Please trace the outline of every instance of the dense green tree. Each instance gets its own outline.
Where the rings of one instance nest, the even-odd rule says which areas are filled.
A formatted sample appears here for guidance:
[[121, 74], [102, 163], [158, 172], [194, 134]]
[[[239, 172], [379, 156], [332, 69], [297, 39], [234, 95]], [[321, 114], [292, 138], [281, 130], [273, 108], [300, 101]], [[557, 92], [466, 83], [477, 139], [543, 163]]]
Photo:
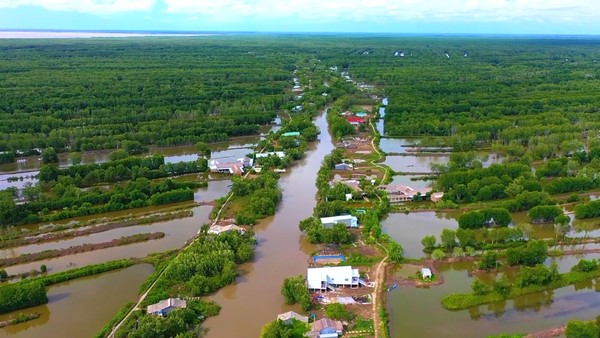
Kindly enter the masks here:
[[432, 250], [435, 246], [437, 241], [435, 236], [431, 235], [426, 235], [421, 241], [422, 245], [423, 245], [425, 250]]
[[262, 328], [260, 338], [301, 338], [305, 337], [305, 333], [310, 330], [309, 326], [305, 323], [292, 318], [292, 322], [288, 324], [278, 319], [266, 325]]
[[343, 304], [337, 303], [331, 303], [333, 304], [328, 304], [325, 308], [325, 312], [327, 317], [335, 320], [341, 320], [348, 321], [352, 319], [353, 317], [352, 313], [349, 312]]
[[294, 304], [299, 303], [304, 311], [308, 311], [312, 306], [311, 298], [308, 289], [305, 279], [302, 275], [293, 277], [289, 277], [284, 280], [281, 290], [281, 293], [284, 297], [286, 304]]
[[403, 253], [403, 249], [401, 245], [394, 241], [390, 241], [389, 245], [388, 246], [388, 256], [392, 262], [399, 263], [401, 263], [404, 259]]
[[567, 338], [596, 338], [600, 335], [597, 327], [595, 323], [590, 321], [570, 320], [567, 324], [566, 331], [565, 333]]
[[48, 147], [43, 150], [41, 155], [42, 157], [42, 162], [45, 164], [54, 163], [58, 163], [59, 159], [58, 160], [58, 155], [56, 151], [53, 147]]
[[456, 240], [456, 233], [454, 230], [448, 229], [443, 229], [441, 234], [440, 237], [441, 246], [445, 248], [447, 250], [451, 250], [457, 245]]

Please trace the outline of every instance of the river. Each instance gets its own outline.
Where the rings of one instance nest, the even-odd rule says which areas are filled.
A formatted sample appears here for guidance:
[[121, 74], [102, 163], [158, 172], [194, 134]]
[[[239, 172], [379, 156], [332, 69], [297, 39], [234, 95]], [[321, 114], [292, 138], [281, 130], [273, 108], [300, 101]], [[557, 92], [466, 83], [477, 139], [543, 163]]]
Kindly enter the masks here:
[[210, 318], [205, 322], [208, 330], [207, 337], [259, 337], [262, 326], [276, 319], [277, 314], [293, 309], [299, 311], [298, 307], [286, 306], [279, 291], [285, 278], [296, 275], [305, 275], [309, 256], [315, 247], [307, 243], [297, 226], [301, 220], [311, 216], [315, 205], [315, 195], [317, 191], [315, 184], [317, 173], [324, 157], [334, 150], [324, 112], [314, 121], [321, 131], [319, 140], [313, 148], [307, 152], [307, 156], [292, 167], [290, 171], [282, 176], [279, 182], [283, 193], [283, 197], [275, 215], [260, 222], [255, 228], [259, 240], [254, 261], [241, 266], [241, 274], [236, 284], [225, 287], [210, 298], [223, 306], [219, 316]]
[[0, 337], [18, 337], [22, 338], [31, 337], [61, 338], [66, 337], [92, 337], [104, 326], [125, 303], [137, 300], [138, 296], [137, 291], [138, 287], [150, 274], [154, 270], [150, 264], [139, 264], [131, 267], [94, 276], [86, 277], [50, 286], [48, 291], [49, 303], [20, 311], [10, 314], [0, 315], [0, 321], [15, 317], [19, 313], [38, 313], [42, 315], [38, 319], [0, 329]]

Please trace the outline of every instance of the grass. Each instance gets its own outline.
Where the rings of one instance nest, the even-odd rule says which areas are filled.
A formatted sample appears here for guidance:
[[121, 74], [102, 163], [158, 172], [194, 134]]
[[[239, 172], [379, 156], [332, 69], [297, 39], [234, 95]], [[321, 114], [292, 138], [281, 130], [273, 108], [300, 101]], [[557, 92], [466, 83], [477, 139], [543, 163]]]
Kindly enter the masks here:
[[367, 319], [358, 317], [356, 321], [355, 325], [352, 329], [352, 331], [374, 331], [374, 323], [372, 319]]

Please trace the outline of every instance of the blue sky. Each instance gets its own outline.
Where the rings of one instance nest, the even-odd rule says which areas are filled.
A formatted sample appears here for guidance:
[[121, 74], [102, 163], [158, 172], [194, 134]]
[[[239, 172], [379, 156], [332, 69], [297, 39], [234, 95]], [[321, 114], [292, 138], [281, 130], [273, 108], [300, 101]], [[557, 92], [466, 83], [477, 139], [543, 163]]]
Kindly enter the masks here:
[[231, 0], [0, 0], [0, 29], [54, 29], [77, 30], [153, 30], [196, 31], [353, 32], [432, 33], [550, 34], [600, 34], [600, 0], [243, 0], [239, 1]]

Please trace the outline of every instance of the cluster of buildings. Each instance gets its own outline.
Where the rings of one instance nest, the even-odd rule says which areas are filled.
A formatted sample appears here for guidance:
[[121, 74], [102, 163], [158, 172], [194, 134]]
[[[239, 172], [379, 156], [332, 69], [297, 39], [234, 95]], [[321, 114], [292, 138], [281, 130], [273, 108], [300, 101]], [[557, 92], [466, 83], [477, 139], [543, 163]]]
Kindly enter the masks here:
[[399, 203], [403, 202], [412, 201], [417, 196], [424, 196], [430, 193], [430, 199], [434, 202], [438, 202], [443, 196], [443, 192], [431, 193], [431, 188], [415, 189], [408, 186], [402, 185], [382, 185], [377, 188], [384, 191], [388, 194], [388, 198], [391, 203]]
[[[272, 156], [276, 156], [280, 158], [286, 156], [285, 152], [281, 151], [274, 151], [272, 152], [268, 152], [256, 153], [254, 156], [255, 159], [247, 157], [241, 158], [234, 162], [224, 162], [222, 163], [216, 160], [211, 160], [209, 164], [209, 168], [211, 172], [216, 173], [221, 173], [235, 175], [243, 175], [245, 172], [245, 170], [254, 169], [258, 172], [260, 172], [260, 167], [254, 165], [254, 160], [260, 158], [264, 158]], [[281, 135], [287, 137], [296, 137], [300, 136], [300, 132], [287, 132]]]
[[243, 175], [246, 169], [249, 169], [253, 167], [254, 161], [253, 159], [246, 157], [238, 159], [236, 162], [226, 162], [222, 163], [216, 160], [211, 160], [209, 164], [209, 168], [211, 172], [216, 173], [221, 173], [235, 175]]

